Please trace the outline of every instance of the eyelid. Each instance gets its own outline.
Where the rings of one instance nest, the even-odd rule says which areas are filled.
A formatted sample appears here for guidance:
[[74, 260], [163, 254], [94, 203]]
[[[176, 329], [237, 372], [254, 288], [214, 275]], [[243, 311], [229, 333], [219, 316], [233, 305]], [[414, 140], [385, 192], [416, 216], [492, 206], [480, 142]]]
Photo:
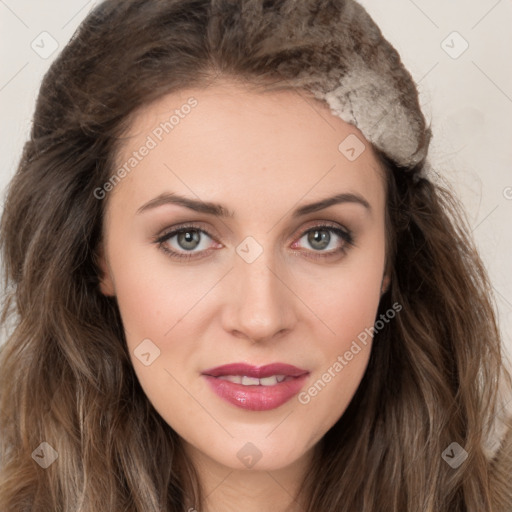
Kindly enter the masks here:
[[298, 236], [299, 238], [303, 236], [310, 231], [316, 228], [330, 228], [341, 231], [347, 234], [351, 234], [351, 230], [347, 228], [336, 222], [330, 221], [311, 221], [305, 225], [307, 227], [301, 227], [298, 235], [294, 235], [294, 240]]
[[196, 230], [205, 234], [219, 243], [216, 239], [216, 235], [212, 235], [211, 228], [204, 223], [200, 222], [184, 222], [164, 229], [158, 234], [151, 239], [156, 242], [160, 241], [164, 241], [170, 237], [170, 235], [178, 234], [176, 232], [184, 231], [188, 229], [192, 230]]

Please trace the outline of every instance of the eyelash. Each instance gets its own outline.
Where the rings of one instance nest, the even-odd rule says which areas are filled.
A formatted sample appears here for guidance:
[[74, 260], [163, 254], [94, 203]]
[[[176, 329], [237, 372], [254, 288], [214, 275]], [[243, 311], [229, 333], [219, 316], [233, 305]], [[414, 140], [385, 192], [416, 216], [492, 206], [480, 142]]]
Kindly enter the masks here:
[[[297, 240], [299, 240], [310, 232], [317, 230], [326, 230], [334, 233], [342, 239], [344, 243], [340, 248], [328, 251], [314, 251], [318, 254], [308, 256], [314, 259], [325, 259], [340, 254], [344, 255], [350, 247], [355, 245], [352, 233], [348, 230], [341, 229], [337, 226], [329, 224], [319, 224], [310, 227], [301, 233]], [[154, 242], [165, 254], [174, 259], [185, 261], [194, 258], [201, 258], [201, 256], [197, 256], [198, 253], [191, 252], [187, 254], [168, 249], [164, 244], [177, 235], [189, 231], [195, 231], [206, 235], [213, 240], [216, 240], [206, 230], [202, 229], [196, 225], [191, 224], [178, 227], [157, 237]], [[212, 249], [202, 250], [203, 254], [211, 252]]]

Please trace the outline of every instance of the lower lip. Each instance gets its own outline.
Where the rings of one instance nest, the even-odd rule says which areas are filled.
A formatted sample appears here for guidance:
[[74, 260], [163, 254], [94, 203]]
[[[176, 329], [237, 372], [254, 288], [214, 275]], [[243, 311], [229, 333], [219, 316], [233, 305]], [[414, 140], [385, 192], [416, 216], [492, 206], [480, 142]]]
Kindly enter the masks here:
[[284, 404], [299, 392], [308, 376], [308, 374], [303, 375], [277, 384], [272, 386], [245, 386], [241, 384], [236, 384], [226, 380], [206, 375], [203, 375], [206, 379], [214, 392], [220, 397], [233, 405], [243, 409], [255, 411], [262, 411], [274, 409]]

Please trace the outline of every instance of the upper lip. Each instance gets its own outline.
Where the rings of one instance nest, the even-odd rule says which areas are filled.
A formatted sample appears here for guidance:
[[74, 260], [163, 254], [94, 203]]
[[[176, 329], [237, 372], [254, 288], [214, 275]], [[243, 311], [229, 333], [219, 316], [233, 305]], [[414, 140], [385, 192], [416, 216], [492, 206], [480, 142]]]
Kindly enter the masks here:
[[231, 375], [245, 376], [257, 378], [263, 378], [275, 375], [282, 375], [296, 377], [309, 373], [308, 371], [289, 364], [279, 363], [274, 363], [258, 367], [244, 363], [233, 363], [211, 368], [203, 371], [202, 374], [215, 377]]

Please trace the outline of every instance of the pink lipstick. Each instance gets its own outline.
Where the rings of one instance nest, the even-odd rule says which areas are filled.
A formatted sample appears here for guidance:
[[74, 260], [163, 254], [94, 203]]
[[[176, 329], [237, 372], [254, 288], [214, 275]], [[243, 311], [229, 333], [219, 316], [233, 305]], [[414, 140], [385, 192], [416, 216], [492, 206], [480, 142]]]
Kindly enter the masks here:
[[258, 411], [270, 410], [279, 407], [289, 400], [300, 391], [309, 373], [308, 371], [288, 364], [276, 363], [258, 367], [242, 363], [234, 363], [216, 367], [203, 371], [202, 374], [208, 382], [211, 388], [217, 395], [233, 405], [247, 410]]

